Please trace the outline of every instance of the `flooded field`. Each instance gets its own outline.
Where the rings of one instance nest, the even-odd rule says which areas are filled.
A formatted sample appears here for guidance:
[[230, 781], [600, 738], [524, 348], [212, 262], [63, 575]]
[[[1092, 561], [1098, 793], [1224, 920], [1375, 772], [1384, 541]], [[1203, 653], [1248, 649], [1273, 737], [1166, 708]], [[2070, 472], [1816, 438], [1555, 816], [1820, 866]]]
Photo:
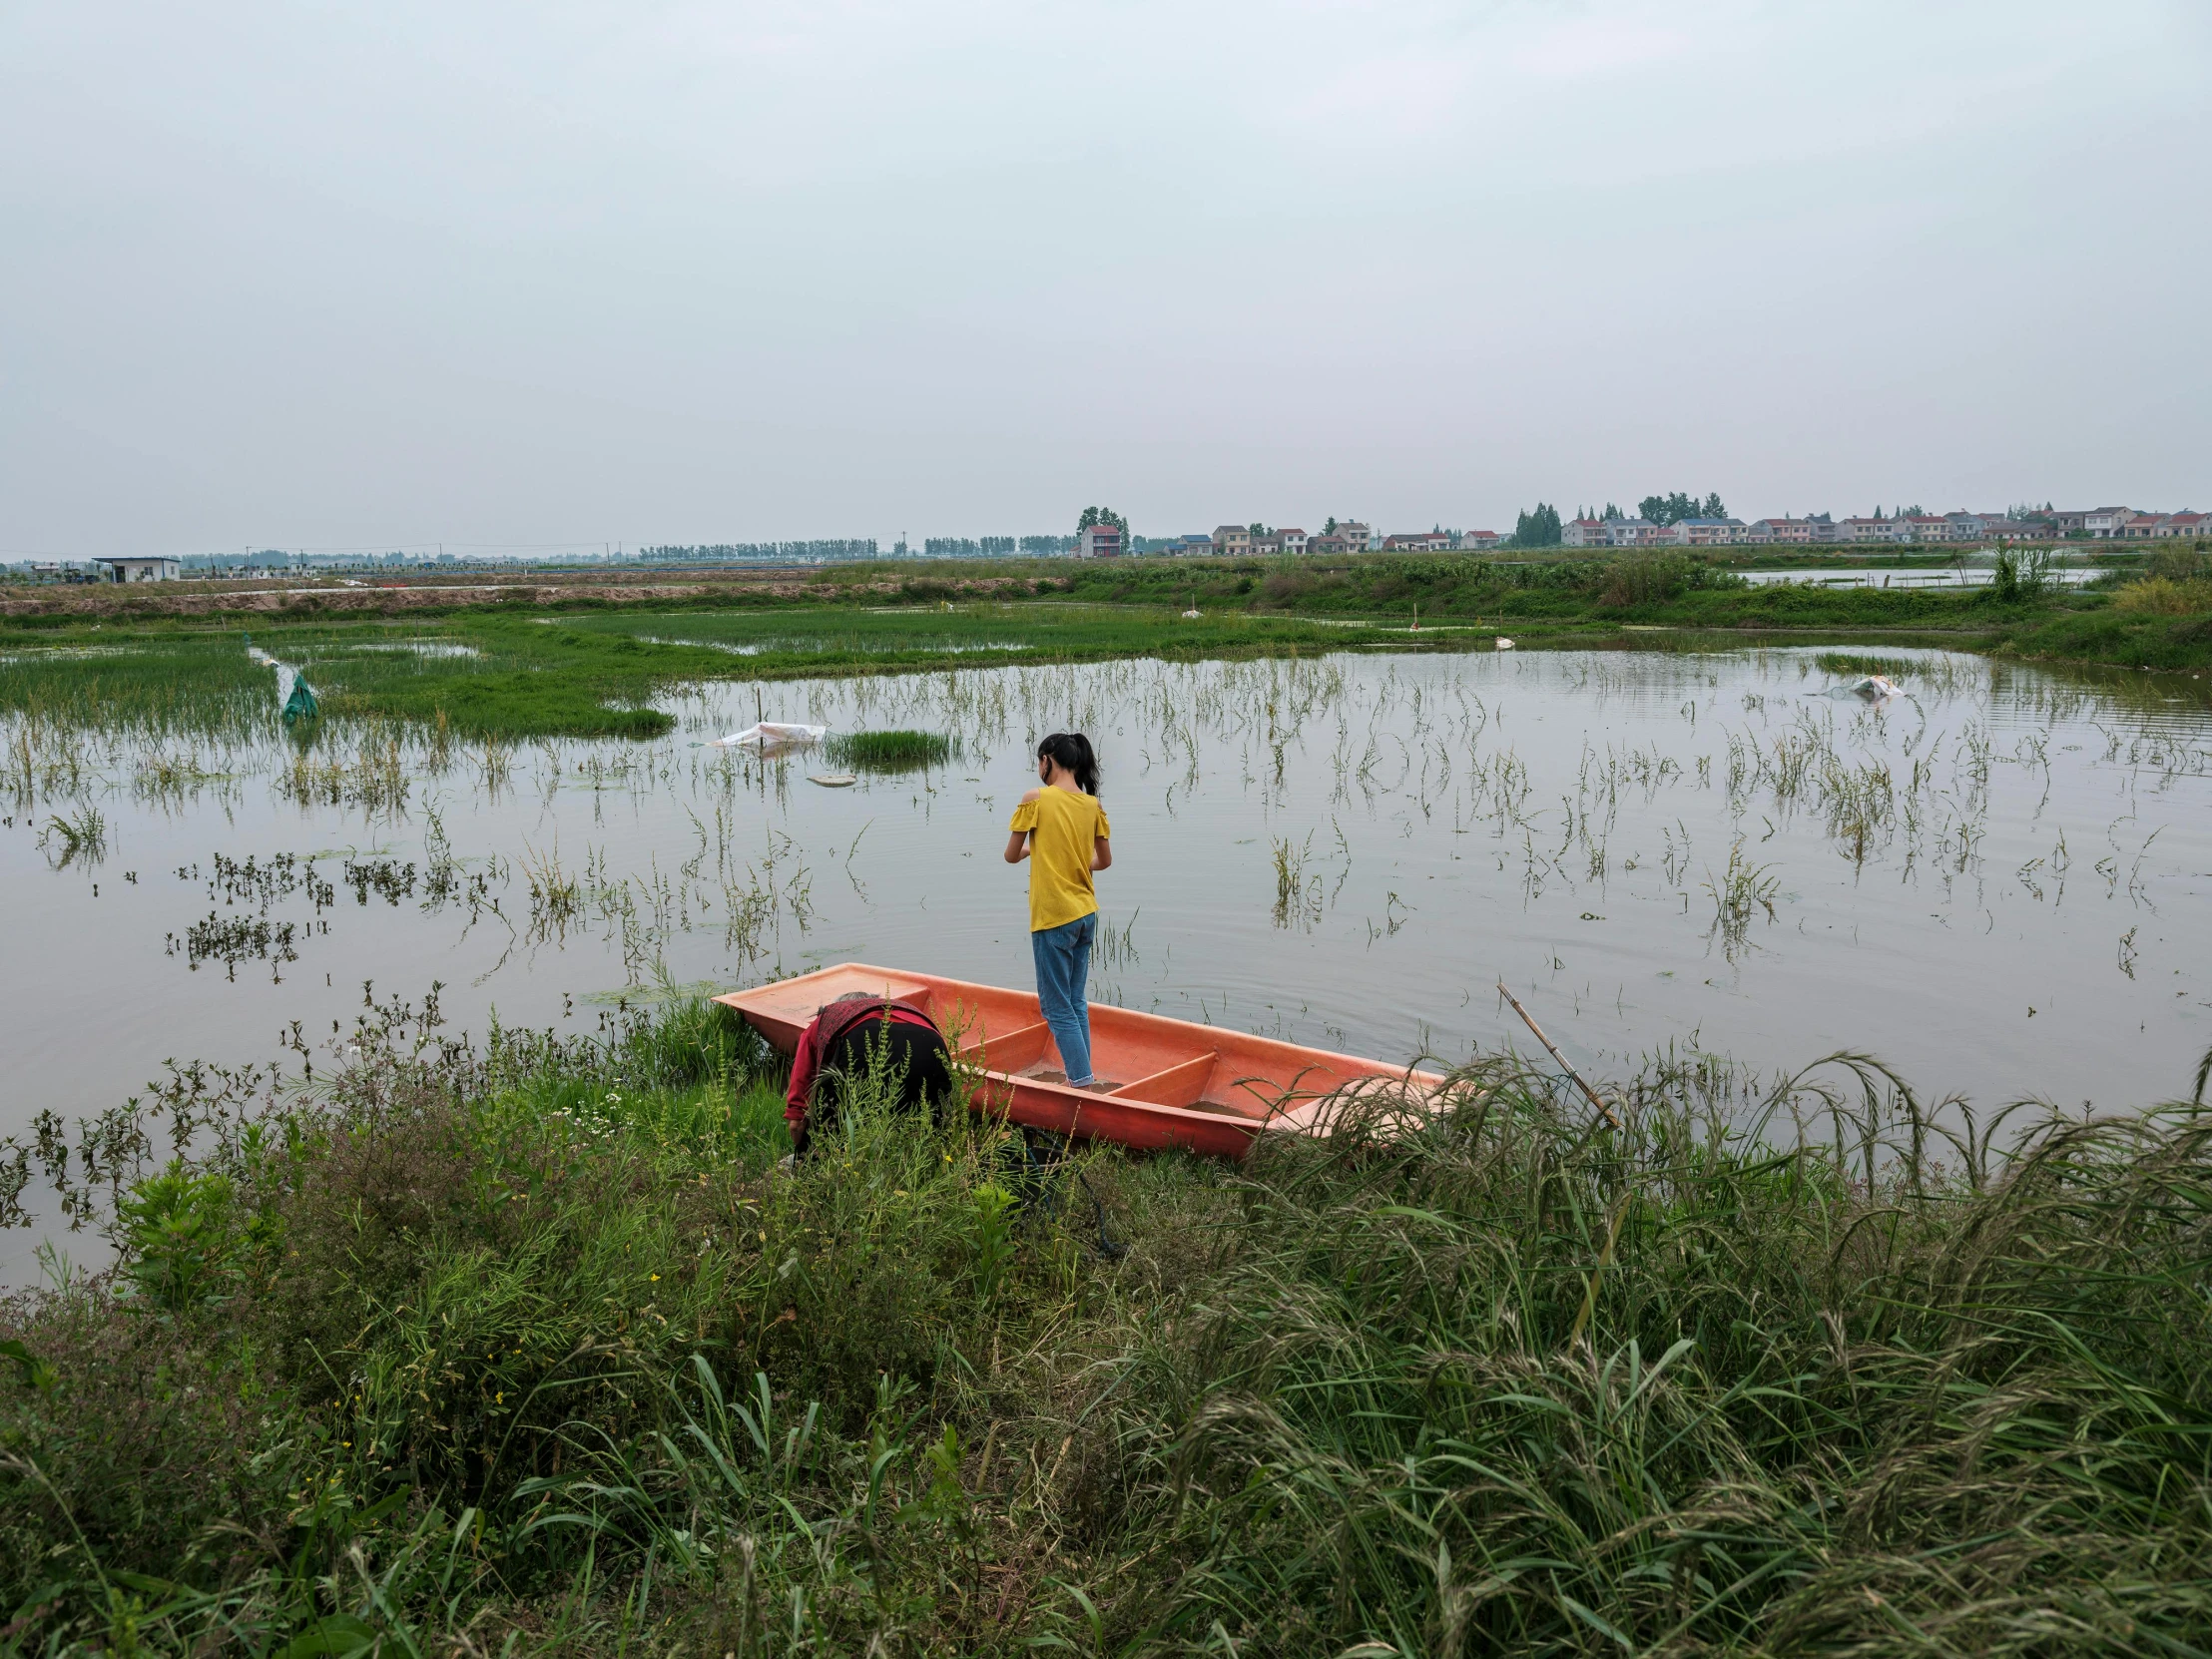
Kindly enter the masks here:
[[[1843, 1048], [1879, 1055], [1924, 1094], [2128, 1106], [2185, 1092], [2212, 1028], [2212, 707], [2146, 681], [2094, 683], [1934, 653], [1892, 658], [1904, 696], [1872, 705], [1845, 691], [1864, 665], [1780, 651], [1731, 654], [1340, 655], [1299, 660], [985, 667], [921, 676], [718, 685], [664, 704], [679, 726], [666, 740], [466, 744], [417, 729], [324, 721], [309, 743], [268, 729], [198, 736], [144, 714], [119, 731], [18, 714], [1, 727], [0, 872], [10, 904], [0, 997], [7, 1066], [0, 1133], [34, 1136], [41, 1114], [90, 1118], [190, 1060], [303, 1062], [369, 999], [438, 997], [450, 1025], [590, 1025], [601, 1008], [676, 987], [727, 986], [850, 958], [1026, 986], [1024, 874], [998, 856], [1036, 736], [1081, 728], [1100, 748], [1115, 838], [1094, 997], [1396, 1060], [1532, 1043], [1492, 988], [1504, 977], [1576, 1062], [1619, 1074], [1650, 1054], [1708, 1055], [1767, 1075]], [[950, 766], [821, 789], [806, 754], [765, 762], [703, 741], [751, 724], [758, 713], [837, 728], [921, 728], [958, 739]], [[32, 1240], [15, 1234], [7, 1271], [21, 1274]]]

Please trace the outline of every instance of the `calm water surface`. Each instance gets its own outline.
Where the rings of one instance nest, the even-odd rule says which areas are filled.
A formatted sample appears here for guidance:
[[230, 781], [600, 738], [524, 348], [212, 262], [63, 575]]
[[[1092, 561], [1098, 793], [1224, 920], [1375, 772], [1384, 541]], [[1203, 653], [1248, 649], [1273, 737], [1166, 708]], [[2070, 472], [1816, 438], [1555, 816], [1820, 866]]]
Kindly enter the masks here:
[[[555, 743], [489, 751], [326, 729], [304, 753], [280, 733], [223, 746], [158, 732], [74, 739], [73, 772], [17, 773], [0, 839], [8, 945], [0, 954], [0, 1133], [21, 1133], [42, 1108], [79, 1118], [140, 1092], [169, 1059], [272, 1059], [286, 1028], [324, 1037], [372, 995], [417, 998], [436, 981], [450, 1023], [590, 1026], [599, 1007], [658, 985], [726, 987], [848, 958], [1027, 985], [1024, 873], [999, 857], [1036, 736], [1082, 728], [1100, 748], [1117, 861], [1099, 880], [1105, 928], [1094, 997], [1390, 1059], [1530, 1044], [1491, 986], [1503, 976], [1576, 1060], [1618, 1074], [1655, 1051], [1709, 1052], [1771, 1073], [1846, 1047], [1881, 1056], [1926, 1093], [2122, 1107], [2182, 1093], [2212, 1036], [2212, 717], [2194, 685], [2091, 684], [1966, 658], [1917, 657], [1904, 699], [1870, 708], [1799, 652], [1357, 656], [1277, 663], [1020, 667], [761, 687], [769, 718], [953, 732], [964, 750], [949, 769], [826, 790], [806, 755], [766, 763], [700, 743], [753, 722], [755, 686], [714, 686], [670, 704], [683, 729], [659, 744]], [[32, 1239], [13, 1235], [6, 1271], [21, 1272]]]

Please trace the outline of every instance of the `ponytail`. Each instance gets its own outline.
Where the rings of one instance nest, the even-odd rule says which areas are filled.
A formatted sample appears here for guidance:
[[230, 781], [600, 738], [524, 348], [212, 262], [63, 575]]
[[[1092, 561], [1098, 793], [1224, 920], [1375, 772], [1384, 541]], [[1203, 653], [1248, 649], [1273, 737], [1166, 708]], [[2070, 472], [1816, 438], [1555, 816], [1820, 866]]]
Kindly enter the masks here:
[[1072, 775], [1079, 789], [1096, 798], [1099, 794], [1099, 767], [1092, 747], [1085, 735], [1060, 733], [1049, 736], [1039, 744], [1037, 754], [1039, 759], [1048, 759]]

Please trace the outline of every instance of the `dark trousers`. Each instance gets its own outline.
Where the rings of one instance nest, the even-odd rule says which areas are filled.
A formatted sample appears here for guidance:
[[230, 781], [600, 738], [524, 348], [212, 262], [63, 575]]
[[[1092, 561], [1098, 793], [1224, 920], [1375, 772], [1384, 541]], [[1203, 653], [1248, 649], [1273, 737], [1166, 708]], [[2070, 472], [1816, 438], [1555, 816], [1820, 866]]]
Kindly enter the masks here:
[[862, 1088], [874, 1067], [880, 1065], [893, 1090], [895, 1105], [902, 1110], [927, 1109], [939, 1127], [945, 1122], [954, 1094], [949, 1055], [942, 1037], [927, 1026], [877, 1017], [859, 1021], [838, 1036], [824, 1057], [809, 1112], [795, 1151], [805, 1157], [818, 1130], [826, 1134], [833, 1129], [849, 1092]]

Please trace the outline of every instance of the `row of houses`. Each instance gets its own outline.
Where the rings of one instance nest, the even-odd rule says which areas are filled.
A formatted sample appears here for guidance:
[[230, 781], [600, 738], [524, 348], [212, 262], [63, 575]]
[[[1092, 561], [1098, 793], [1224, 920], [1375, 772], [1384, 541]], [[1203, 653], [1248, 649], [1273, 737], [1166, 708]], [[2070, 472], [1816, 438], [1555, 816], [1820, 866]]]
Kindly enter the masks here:
[[1640, 517], [1578, 518], [1562, 526], [1561, 545], [1572, 548], [1621, 548], [1667, 546], [1889, 544], [1898, 545], [1969, 544], [2073, 538], [2139, 540], [2192, 538], [2212, 533], [2212, 514], [2189, 511], [2159, 514], [2115, 507], [2014, 518], [2001, 514], [1964, 512], [1834, 519], [1829, 515], [1761, 518], [1748, 523], [1732, 518], [1690, 518], [1663, 525]]
[[[1151, 550], [1193, 554], [1253, 555], [1362, 553], [1379, 550], [1435, 552], [1439, 551], [1495, 549], [1508, 539], [1499, 532], [1479, 530], [1460, 532], [1435, 531], [1377, 537], [1369, 524], [1347, 520], [1312, 535], [1299, 526], [1255, 531], [1247, 525], [1221, 525], [1210, 535], [1191, 534], [1172, 538], [1164, 548], [1157, 545]], [[1113, 542], [1112, 551], [1119, 552], [1118, 533], [1101, 534], [1095, 530], [1075, 550], [1082, 556], [1099, 556]]]
[[[1575, 518], [1561, 527], [1561, 546], [1571, 549], [1623, 549], [1667, 547], [1985, 544], [2086, 538], [2142, 541], [2212, 536], [2212, 514], [2192, 511], [2157, 513], [2113, 507], [2015, 518], [1999, 513], [1903, 514], [1835, 519], [1829, 514], [1762, 518], [1747, 522], [1731, 517], [1692, 517], [1665, 524], [1638, 517]], [[1422, 552], [1495, 550], [1508, 544], [1509, 535], [1491, 530], [1442, 531], [1376, 536], [1369, 525], [1352, 520], [1312, 535], [1297, 526], [1257, 531], [1246, 525], [1221, 525], [1210, 535], [1186, 535], [1151, 544], [1149, 551], [1233, 555], [1364, 553], [1377, 550]], [[1080, 534], [1075, 552], [1084, 557], [1115, 556], [1126, 550], [1120, 530], [1098, 525]]]

